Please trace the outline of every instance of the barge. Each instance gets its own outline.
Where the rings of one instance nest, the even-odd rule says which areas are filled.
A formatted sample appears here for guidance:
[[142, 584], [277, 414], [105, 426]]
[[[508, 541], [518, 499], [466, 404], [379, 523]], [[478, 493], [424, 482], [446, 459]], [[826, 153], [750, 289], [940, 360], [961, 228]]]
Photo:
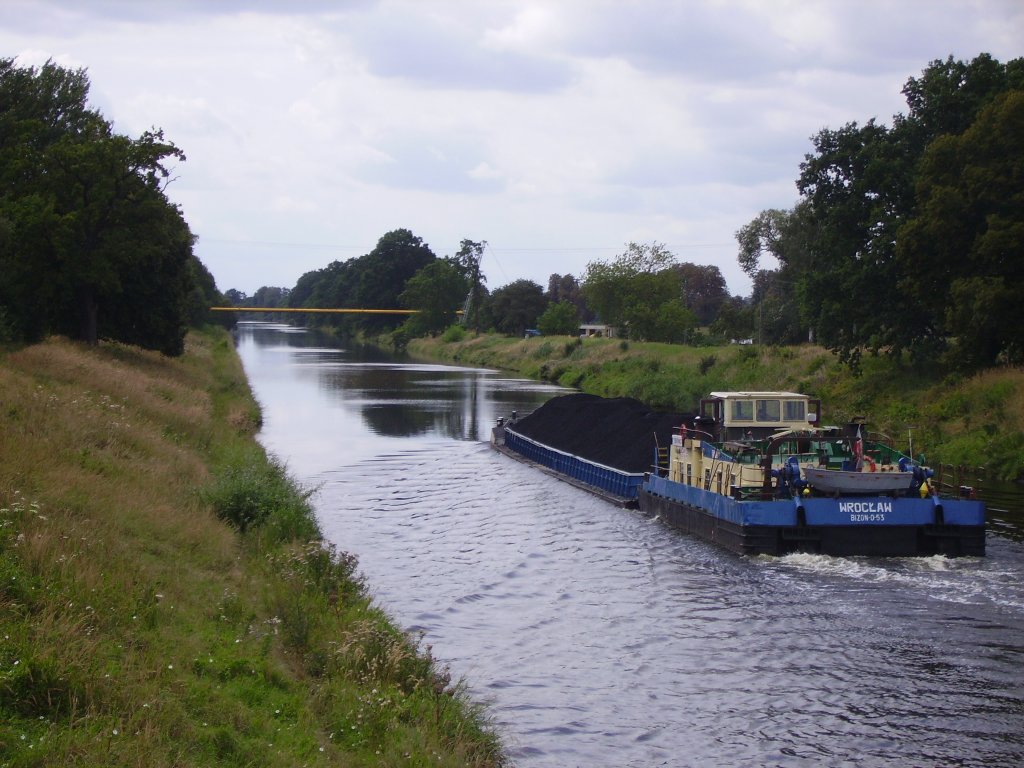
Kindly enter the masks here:
[[[870, 438], [861, 419], [844, 427], [820, 427], [821, 401], [793, 392], [714, 392], [701, 401], [700, 413], [676, 425], [669, 434], [651, 433], [646, 472], [599, 463], [557, 447], [555, 438], [545, 443], [522, 434], [516, 418], [498, 424], [494, 444], [624, 506], [634, 506], [683, 531], [737, 553], [777, 555], [804, 552], [841, 556], [983, 556], [985, 551], [985, 507], [967, 488], [953, 494], [940, 494], [930, 469], [881, 440]], [[543, 417], [543, 407], [532, 418]], [[603, 439], [615, 440], [614, 432]]]

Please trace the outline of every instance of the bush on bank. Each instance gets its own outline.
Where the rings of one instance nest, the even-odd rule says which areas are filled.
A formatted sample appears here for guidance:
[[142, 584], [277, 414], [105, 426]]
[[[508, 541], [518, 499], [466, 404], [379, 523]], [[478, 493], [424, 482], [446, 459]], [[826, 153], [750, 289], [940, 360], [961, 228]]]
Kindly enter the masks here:
[[730, 346], [707, 347], [631, 342], [603, 338], [545, 337], [522, 339], [486, 334], [460, 340], [412, 339], [407, 348], [411, 354], [516, 371], [527, 376], [607, 397], [631, 396], [659, 409], [682, 412], [693, 411], [702, 397], [717, 390], [793, 390], [821, 397], [826, 423], [841, 424], [855, 416], [866, 416], [870, 428], [892, 437], [898, 446], [906, 449], [912, 433], [915, 454], [925, 450], [928, 461], [986, 468], [991, 477], [1004, 480], [1024, 480], [1024, 369], [1011, 367], [995, 368], [962, 378], [937, 363], [901, 361], [882, 356], [862, 358], [860, 375], [855, 375], [825, 349], [811, 345], [784, 347]]
[[485, 715], [418, 642], [399, 630], [370, 599], [354, 558], [321, 542], [306, 490], [299, 488], [279, 462], [268, 459], [253, 438], [260, 417], [226, 333], [190, 334], [183, 358], [173, 360], [121, 344], [89, 348], [57, 339], [0, 355], [0, 766], [123, 765], [327, 766], [395, 765], [496, 766], [505, 760]]

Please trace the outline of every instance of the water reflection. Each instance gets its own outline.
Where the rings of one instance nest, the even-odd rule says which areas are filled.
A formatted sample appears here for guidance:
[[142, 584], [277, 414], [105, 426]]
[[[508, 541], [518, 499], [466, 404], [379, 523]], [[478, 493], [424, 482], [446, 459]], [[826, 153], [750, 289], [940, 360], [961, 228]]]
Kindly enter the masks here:
[[494, 370], [396, 358], [380, 349], [352, 344], [336, 349], [321, 335], [281, 324], [248, 322], [239, 324], [238, 343], [240, 354], [261, 370], [261, 387], [257, 395], [263, 405], [269, 441], [288, 447], [287, 454], [308, 457], [317, 464], [359, 458], [390, 449], [388, 442], [412, 438], [475, 441], [486, 440], [496, 419], [513, 411], [528, 412], [562, 389], [512, 377]]

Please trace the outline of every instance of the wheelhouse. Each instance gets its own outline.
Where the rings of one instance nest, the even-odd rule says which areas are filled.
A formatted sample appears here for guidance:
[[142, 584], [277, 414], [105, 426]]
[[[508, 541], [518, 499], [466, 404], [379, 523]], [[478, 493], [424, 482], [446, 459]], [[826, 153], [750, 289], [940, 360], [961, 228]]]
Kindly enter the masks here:
[[792, 430], [804, 430], [820, 426], [821, 410], [820, 401], [799, 393], [775, 391], [752, 391], [748, 392], [713, 392], [700, 403], [699, 422], [694, 425], [718, 442], [763, 439], [781, 431]]

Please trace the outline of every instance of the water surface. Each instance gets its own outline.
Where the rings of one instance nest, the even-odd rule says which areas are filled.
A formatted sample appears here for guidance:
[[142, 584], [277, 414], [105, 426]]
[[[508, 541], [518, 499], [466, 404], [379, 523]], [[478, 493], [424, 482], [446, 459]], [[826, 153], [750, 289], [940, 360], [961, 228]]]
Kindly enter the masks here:
[[990, 533], [987, 558], [843, 559], [804, 555], [775, 558], [742, 558], [689, 538], [639, 513], [622, 510], [492, 451], [484, 441], [496, 416], [530, 411], [558, 390], [495, 371], [393, 360], [364, 350], [332, 348], [286, 326], [248, 325], [241, 332], [239, 350], [266, 421], [260, 438], [303, 482], [319, 487], [315, 500], [324, 535], [341, 548], [357, 554], [377, 600], [401, 625], [418, 632], [478, 699], [485, 700], [518, 766], [1024, 766], [1024, 542]]

